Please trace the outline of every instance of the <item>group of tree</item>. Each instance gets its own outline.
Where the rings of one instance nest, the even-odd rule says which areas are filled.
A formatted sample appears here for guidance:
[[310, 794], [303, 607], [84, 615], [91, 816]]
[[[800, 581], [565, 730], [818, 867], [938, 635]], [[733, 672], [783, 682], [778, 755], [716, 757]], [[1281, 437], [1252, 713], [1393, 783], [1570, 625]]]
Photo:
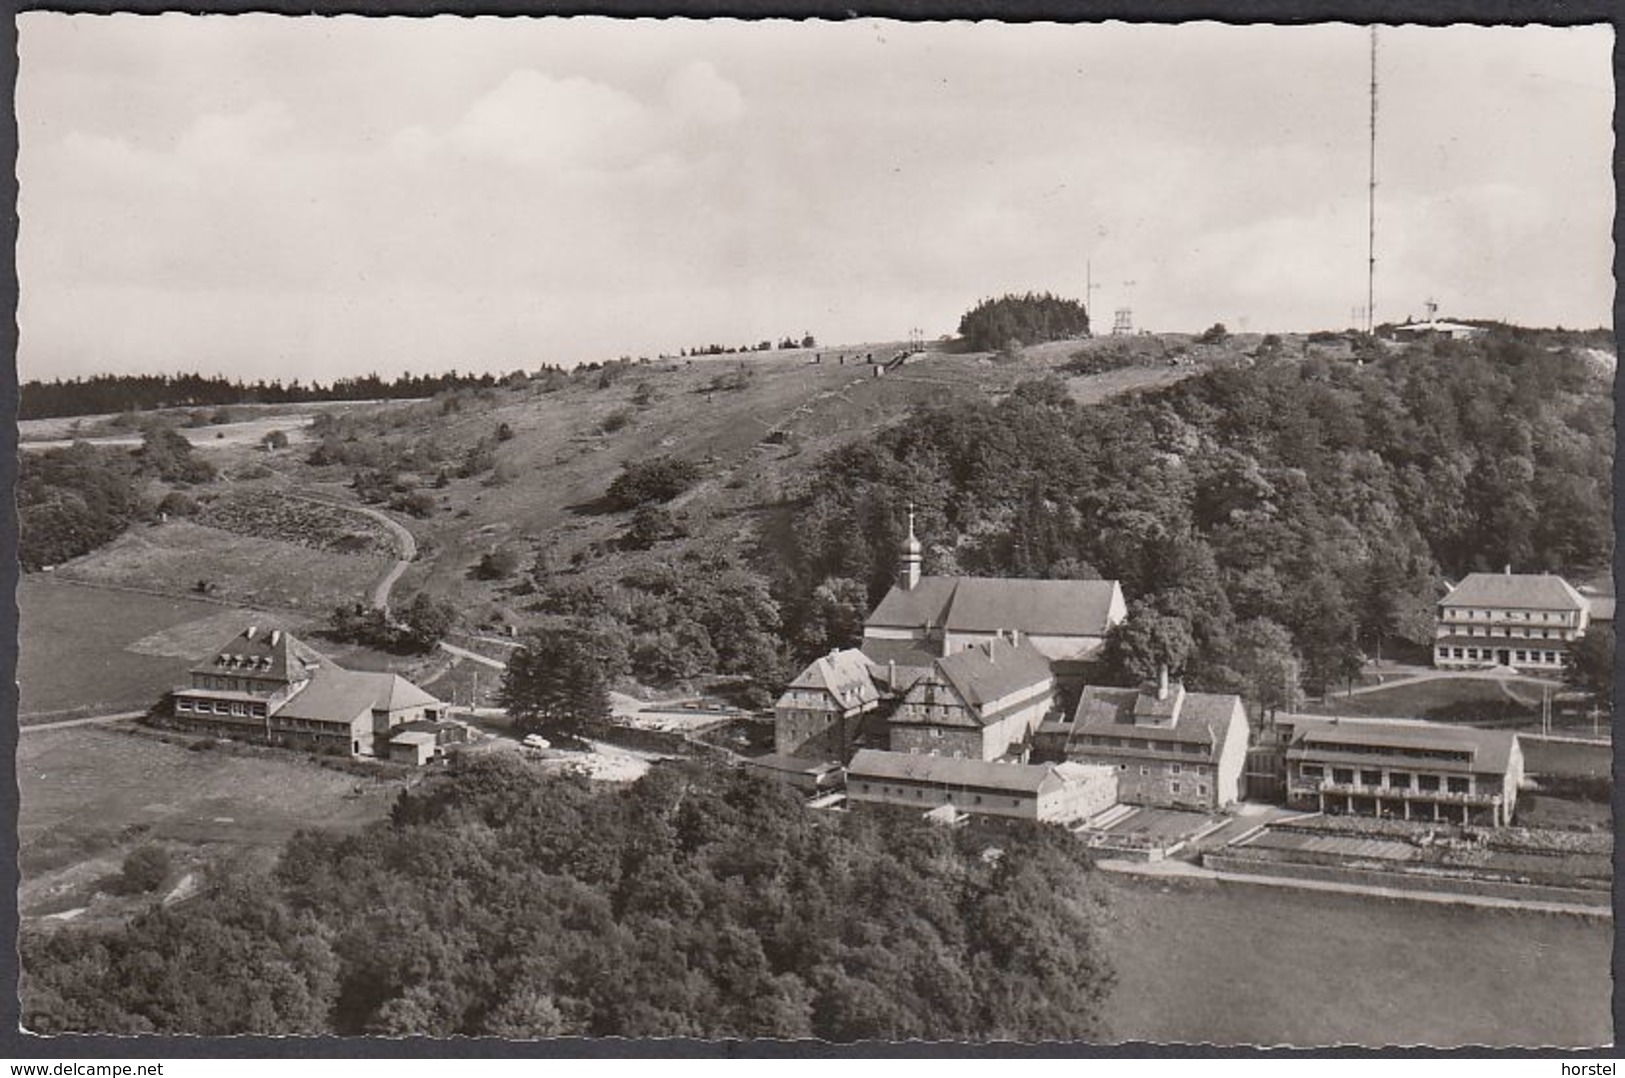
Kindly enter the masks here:
[[1113, 979], [1100, 945], [1101, 909], [1080, 844], [1048, 829], [1012, 830], [989, 857], [984, 842], [907, 817], [831, 816], [806, 809], [794, 792], [737, 768], [693, 762], [661, 763], [635, 783], [605, 791], [570, 775], [544, 780], [514, 756], [461, 757], [445, 775], [403, 793], [389, 818], [358, 833], [303, 831], [288, 842], [273, 873], [216, 872], [188, 902], [153, 906], [123, 925], [22, 933], [22, 1023], [36, 1033], [301, 1034], [875, 1039], [1087, 1039], [1103, 1035], [1102, 1005]]
[[702, 475], [699, 464], [672, 455], [627, 461], [623, 466], [623, 470], [610, 484], [607, 491], [608, 500], [619, 509], [631, 509], [670, 502], [696, 484]]
[[237, 404], [270, 404], [424, 398], [452, 389], [490, 387], [523, 375], [463, 374], [453, 371], [436, 375], [403, 375], [387, 381], [374, 374], [336, 379], [327, 384], [257, 380], [253, 382], [196, 374], [160, 375], [97, 375], [89, 378], [32, 380], [21, 385], [18, 417], [24, 419], [60, 417], [170, 408], [214, 407]]
[[387, 611], [358, 601], [334, 607], [325, 630], [327, 635], [336, 640], [363, 644], [396, 653], [421, 654], [434, 649], [457, 621], [457, 608], [447, 601], [435, 598], [426, 592], [418, 592], [411, 601], [394, 611]]
[[1088, 337], [1090, 328], [1089, 316], [1083, 302], [1058, 297], [1048, 292], [1040, 293], [1027, 292], [1021, 295], [1010, 294], [996, 299], [985, 299], [963, 315], [959, 325], [959, 334], [974, 351], [993, 351], [1050, 341]]
[[[624, 572], [614, 586], [537, 573], [533, 609], [568, 630], [585, 632], [608, 683], [627, 674], [646, 685], [669, 686], [718, 673], [743, 679], [743, 697], [758, 706], [770, 703], [788, 673], [790, 650], [785, 646], [780, 608], [765, 576], [724, 546], [702, 545], [668, 559], [640, 564]], [[509, 679], [524, 677], [531, 667], [510, 665]]]
[[1104, 577], [1120, 580], [1131, 601], [1128, 621], [1108, 641], [1112, 675], [1129, 681], [1167, 664], [1195, 687], [1246, 691], [1254, 701], [1290, 699], [1298, 683], [1314, 692], [1343, 685], [1365, 659], [1402, 640], [1427, 647], [1443, 582], [1475, 570], [1563, 571], [1606, 565], [1612, 554], [1613, 407], [1607, 379], [1576, 351], [1534, 346], [1514, 335], [1492, 333], [1477, 341], [1407, 346], [1368, 361], [1258, 359], [1250, 368], [1209, 370], [1168, 388], [1083, 407], [1054, 378], [1026, 383], [1004, 400], [922, 408], [901, 424], [829, 455], [797, 495], [793, 522], [765, 546], [787, 635], [805, 657], [828, 645], [853, 643], [858, 610], [877, 601], [894, 578], [903, 504], [914, 502], [931, 572], [1029, 577]]
[[158, 493], [150, 503], [145, 491], [151, 483], [189, 485], [209, 482], [217, 475], [214, 466], [196, 452], [186, 438], [169, 427], [153, 424], [144, 432], [142, 445], [135, 449], [94, 446], [85, 442], [20, 455], [17, 499], [20, 538], [19, 559], [24, 569], [35, 570], [86, 554], [115, 539], [137, 521], [156, 513], [166, 497]]
[[770, 351], [776, 348], [780, 350], [807, 349], [816, 347], [816, 338], [809, 332], [798, 338], [787, 336], [780, 338], [776, 343], [772, 340], [762, 340], [753, 345], [748, 344], [736, 347], [716, 344], [680, 349], [679, 355], [684, 357], [713, 356], [719, 355]]

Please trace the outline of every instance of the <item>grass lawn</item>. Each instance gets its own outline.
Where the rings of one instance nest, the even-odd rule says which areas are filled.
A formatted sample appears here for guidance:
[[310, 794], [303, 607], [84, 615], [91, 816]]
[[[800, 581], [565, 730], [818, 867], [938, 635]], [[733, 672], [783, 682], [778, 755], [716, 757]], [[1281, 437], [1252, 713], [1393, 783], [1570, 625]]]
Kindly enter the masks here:
[[23, 915], [73, 901], [64, 894], [86, 898], [93, 879], [115, 872], [124, 853], [141, 843], [155, 843], [179, 850], [252, 851], [268, 857], [296, 830], [309, 827], [352, 828], [385, 816], [404, 780], [361, 778], [316, 765], [299, 755], [266, 750], [234, 756], [223, 749], [198, 753], [148, 734], [103, 727], [77, 727], [31, 732], [21, 737], [16, 760], [20, 802], [18, 829]]
[[80, 581], [121, 585], [185, 594], [201, 579], [213, 585], [212, 597], [236, 603], [286, 608], [324, 616], [338, 603], [367, 598], [374, 582], [392, 565], [392, 558], [326, 552], [283, 541], [243, 536], [186, 522], [135, 527], [104, 548], [60, 567], [58, 575]]
[[190, 666], [212, 646], [250, 623], [288, 628], [286, 614], [281, 619], [249, 610], [234, 610], [212, 603], [82, 586], [30, 574], [20, 580], [18, 590], [20, 715], [23, 722], [144, 708], [176, 684], [183, 683]]
[[1530, 718], [1538, 718], [1538, 710], [1527, 706], [1521, 694], [1528, 690], [1518, 687], [1519, 698], [1515, 701], [1496, 681], [1479, 678], [1438, 678], [1404, 684], [1350, 696], [1335, 692], [1322, 703], [1313, 705], [1308, 710], [1320, 713], [1355, 716], [1428, 718], [1431, 712], [1450, 705], [1477, 704], [1493, 704], [1498, 718], [1508, 702], [1515, 702], [1526, 709]]
[[1613, 753], [1611, 746], [1550, 740], [1526, 736], [1519, 739], [1524, 755], [1526, 772], [1535, 776], [1546, 775], [1582, 778], [1601, 778], [1611, 775]]
[[1611, 922], [1211, 881], [1172, 881], [1100, 874], [1112, 910], [1103, 941], [1118, 972], [1118, 984], [1105, 1006], [1113, 1039], [1238, 1045], [1408, 1045], [1577, 1046], [1606, 1044], [1612, 1040], [1610, 959], [1614, 940]]

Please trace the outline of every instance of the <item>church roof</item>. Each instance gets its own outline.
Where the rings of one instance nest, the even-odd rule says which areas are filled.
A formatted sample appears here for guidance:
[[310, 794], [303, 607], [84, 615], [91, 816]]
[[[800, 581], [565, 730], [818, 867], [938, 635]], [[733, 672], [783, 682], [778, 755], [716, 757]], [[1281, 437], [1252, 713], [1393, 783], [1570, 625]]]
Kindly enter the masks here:
[[865, 623], [871, 627], [906, 628], [930, 627], [962, 632], [1020, 631], [1029, 634], [1065, 636], [1104, 636], [1111, 624], [1113, 605], [1119, 593], [1117, 582], [1105, 580], [1052, 580], [923, 576], [911, 590], [894, 585]]

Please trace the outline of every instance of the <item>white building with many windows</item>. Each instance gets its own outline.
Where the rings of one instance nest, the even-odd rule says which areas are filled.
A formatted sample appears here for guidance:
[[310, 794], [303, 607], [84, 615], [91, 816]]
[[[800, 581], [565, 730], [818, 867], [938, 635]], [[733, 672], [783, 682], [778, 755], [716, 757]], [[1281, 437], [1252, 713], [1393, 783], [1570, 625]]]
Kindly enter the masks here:
[[1478, 573], [1470, 574], [1438, 603], [1433, 665], [1443, 668], [1471, 668], [1501, 666], [1540, 671], [1560, 671], [1566, 665], [1569, 647], [1587, 631], [1591, 607], [1583, 596], [1560, 577], [1544, 574], [1508, 574]]

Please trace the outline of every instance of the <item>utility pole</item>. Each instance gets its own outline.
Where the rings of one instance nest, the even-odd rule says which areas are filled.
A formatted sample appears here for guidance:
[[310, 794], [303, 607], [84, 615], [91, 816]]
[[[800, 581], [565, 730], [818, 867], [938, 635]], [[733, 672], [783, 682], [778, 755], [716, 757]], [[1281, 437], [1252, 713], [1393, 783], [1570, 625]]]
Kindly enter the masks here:
[[1374, 316], [1375, 222], [1375, 201], [1376, 179], [1375, 165], [1377, 110], [1377, 29], [1374, 24], [1370, 29], [1370, 112], [1369, 135], [1368, 233], [1368, 282], [1366, 312], [1366, 332], [1368, 336], [1374, 333], [1375, 320]]

